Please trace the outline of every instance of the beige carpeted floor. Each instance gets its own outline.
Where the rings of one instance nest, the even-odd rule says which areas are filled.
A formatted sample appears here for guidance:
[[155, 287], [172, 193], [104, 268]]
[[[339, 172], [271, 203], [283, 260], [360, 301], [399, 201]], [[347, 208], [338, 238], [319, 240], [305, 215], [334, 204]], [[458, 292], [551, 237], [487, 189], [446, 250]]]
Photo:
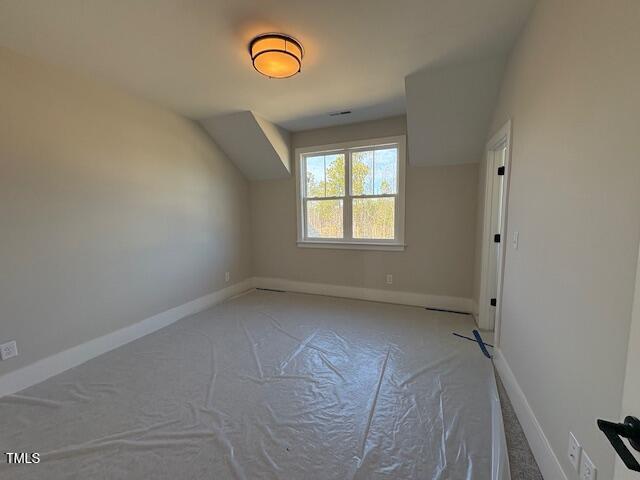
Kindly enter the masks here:
[[511, 480], [543, 480], [542, 476], [530, 448], [507, 394], [497, 372], [495, 373], [502, 409], [503, 419], [511, 472]]

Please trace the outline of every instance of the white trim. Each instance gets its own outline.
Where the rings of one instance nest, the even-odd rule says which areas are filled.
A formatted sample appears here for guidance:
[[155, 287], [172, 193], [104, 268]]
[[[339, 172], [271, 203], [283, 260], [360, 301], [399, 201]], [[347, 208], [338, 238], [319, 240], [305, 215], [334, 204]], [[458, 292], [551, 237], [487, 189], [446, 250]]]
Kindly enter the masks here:
[[501, 209], [501, 233], [503, 240], [502, 248], [500, 254], [498, 266], [497, 303], [495, 315], [494, 328], [494, 344], [497, 349], [500, 345], [500, 337], [502, 314], [502, 306], [503, 284], [507, 250], [509, 242], [507, 237], [508, 229], [508, 202], [510, 191], [510, 182], [512, 150], [512, 123], [510, 118], [505, 125], [500, 130], [492, 139], [495, 142], [500, 141], [497, 139], [501, 136], [506, 146], [505, 165], [504, 163], [505, 170], [503, 182], [503, 193]]
[[381, 137], [356, 141], [352, 141], [330, 144], [297, 148], [294, 152], [298, 158], [301, 154], [319, 153], [329, 153], [346, 149], [360, 149], [364, 147], [375, 147], [395, 144], [402, 140], [406, 140], [406, 135], [399, 135], [397, 136]]
[[[481, 244], [481, 271], [479, 305], [477, 322], [480, 329], [494, 330], [494, 345], [499, 347], [499, 338], [502, 297], [502, 288], [505, 258], [508, 242], [506, 237], [507, 229], [507, 214], [511, 157], [511, 119], [486, 143], [486, 161], [483, 226]], [[502, 186], [503, 191], [501, 209], [500, 232], [493, 232], [491, 222], [494, 178], [496, 174], [493, 155], [491, 153], [502, 147], [507, 147], [504, 162], [505, 169]], [[494, 322], [489, 321], [490, 312], [489, 273], [489, 267], [491, 251], [493, 247], [493, 237], [494, 233], [499, 233], [501, 237], [500, 251], [497, 268], [497, 283], [496, 306]]]
[[567, 477], [544, 432], [507, 362], [500, 349], [494, 348], [494, 364], [501, 378], [518, 419], [521, 425], [543, 477], [550, 480], [567, 480]]
[[298, 241], [297, 243], [298, 247], [305, 248], [315, 248], [338, 249], [367, 250], [397, 251], [401, 251], [405, 250], [406, 245], [404, 244], [379, 243], [371, 242], [370, 243], [358, 242], [327, 241]]
[[202, 311], [214, 305], [252, 288], [253, 279], [249, 278], [235, 284], [196, 299], [128, 326], [60, 352], [8, 373], [0, 376], [0, 397], [20, 391], [81, 364], [91, 359], [160, 329], [188, 316]]
[[[297, 230], [297, 245], [302, 248], [308, 244], [313, 244], [313, 248], [336, 248], [336, 244], [348, 245], [343, 248], [355, 248], [348, 246], [353, 244], [374, 245], [382, 244], [402, 248], [376, 248], [366, 247], [362, 249], [404, 250], [405, 226], [406, 156], [406, 135], [395, 136], [326, 145], [299, 148], [295, 150], [296, 204]], [[351, 152], [369, 147], [382, 147], [388, 145], [397, 145], [398, 151], [398, 177], [397, 194], [391, 195], [385, 195], [395, 198], [394, 231], [397, 237], [392, 240], [360, 240], [352, 238], [351, 212], [351, 201], [354, 197], [350, 193], [351, 176], [350, 174]], [[335, 153], [345, 152], [345, 197], [340, 197], [343, 201], [343, 233], [344, 239], [310, 239], [305, 236], [305, 221], [304, 192], [306, 176], [302, 159], [306, 154]], [[381, 197], [381, 195], [365, 196], [365, 198], [375, 198]]]
[[434, 295], [411, 292], [373, 289], [361, 287], [304, 282], [278, 278], [254, 277], [254, 284], [255, 288], [263, 288], [336, 297], [348, 298], [378, 302], [452, 310], [471, 313], [471, 299], [467, 298]]

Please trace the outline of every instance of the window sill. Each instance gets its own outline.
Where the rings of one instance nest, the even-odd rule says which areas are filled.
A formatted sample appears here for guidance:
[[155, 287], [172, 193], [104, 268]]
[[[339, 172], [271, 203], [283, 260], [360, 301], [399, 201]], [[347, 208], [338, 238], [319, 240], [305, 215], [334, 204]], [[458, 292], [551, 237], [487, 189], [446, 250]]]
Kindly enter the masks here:
[[406, 246], [405, 244], [399, 243], [388, 243], [366, 242], [342, 242], [320, 241], [298, 241], [297, 246], [301, 248], [312, 248], [335, 249], [366, 250], [393, 251], [404, 251]]

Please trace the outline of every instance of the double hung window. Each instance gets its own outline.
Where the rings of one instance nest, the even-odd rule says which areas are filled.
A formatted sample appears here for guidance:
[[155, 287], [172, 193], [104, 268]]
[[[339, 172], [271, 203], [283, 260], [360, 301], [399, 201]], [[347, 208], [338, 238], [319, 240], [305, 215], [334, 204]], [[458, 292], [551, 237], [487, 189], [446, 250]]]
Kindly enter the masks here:
[[404, 193], [405, 143], [404, 136], [383, 139], [302, 149], [297, 151], [298, 193], [298, 245], [303, 246], [324, 246], [330, 248], [361, 248], [402, 249], [404, 245]]

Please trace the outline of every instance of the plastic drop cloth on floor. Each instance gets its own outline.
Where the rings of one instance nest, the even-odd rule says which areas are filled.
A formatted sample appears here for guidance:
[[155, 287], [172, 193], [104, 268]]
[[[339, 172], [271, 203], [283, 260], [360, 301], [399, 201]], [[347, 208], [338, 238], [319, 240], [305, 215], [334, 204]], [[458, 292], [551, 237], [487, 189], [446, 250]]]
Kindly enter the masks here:
[[41, 463], [29, 465], [9, 465], [0, 460], [0, 479], [288, 479], [395, 479], [480, 480], [492, 478], [492, 401], [496, 392], [492, 362], [483, 356], [476, 343], [452, 336], [452, 332], [469, 334], [474, 327], [472, 316], [430, 311], [420, 308], [308, 295], [255, 291], [183, 320], [14, 395], [0, 397], [0, 452], [40, 452]]

